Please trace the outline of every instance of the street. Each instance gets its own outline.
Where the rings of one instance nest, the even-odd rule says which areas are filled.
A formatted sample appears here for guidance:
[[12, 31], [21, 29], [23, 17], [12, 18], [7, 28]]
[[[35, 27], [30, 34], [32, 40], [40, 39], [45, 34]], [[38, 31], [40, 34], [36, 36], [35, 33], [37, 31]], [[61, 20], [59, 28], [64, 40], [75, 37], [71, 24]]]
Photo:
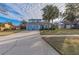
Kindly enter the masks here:
[[0, 54], [3, 55], [59, 55], [59, 53], [55, 50], [48, 44], [42, 39], [40, 34], [39, 31], [22, 31], [24, 32], [16, 33], [11, 35], [0, 37]]

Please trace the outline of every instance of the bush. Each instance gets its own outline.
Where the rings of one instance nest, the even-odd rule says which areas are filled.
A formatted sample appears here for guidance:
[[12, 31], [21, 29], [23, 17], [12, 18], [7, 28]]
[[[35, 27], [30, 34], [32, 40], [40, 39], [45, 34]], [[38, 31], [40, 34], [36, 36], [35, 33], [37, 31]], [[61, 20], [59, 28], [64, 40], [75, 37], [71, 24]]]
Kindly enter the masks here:
[[56, 28], [53, 28], [54, 31]]
[[5, 28], [4, 31], [12, 30], [11, 29], [11, 28]]

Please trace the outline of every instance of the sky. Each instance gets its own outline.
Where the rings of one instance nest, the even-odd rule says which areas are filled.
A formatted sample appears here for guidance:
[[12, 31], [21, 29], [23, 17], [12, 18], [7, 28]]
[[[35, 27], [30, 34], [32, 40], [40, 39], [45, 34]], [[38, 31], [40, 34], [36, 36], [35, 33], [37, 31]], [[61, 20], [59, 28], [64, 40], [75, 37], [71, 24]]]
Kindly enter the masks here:
[[[0, 16], [7, 17], [7, 18], [16, 19], [22, 21], [20, 20], [24, 20], [28, 21], [28, 19], [42, 19], [42, 13], [43, 15], [42, 8], [45, 7], [47, 5], [49, 5], [49, 3], [43, 3], [45, 4], [37, 3], [0, 3]], [[54, 5], [56, 5], [62, 13], [63, 11], [64, 13], [65, 4], [59, 3], [54, 3]]]

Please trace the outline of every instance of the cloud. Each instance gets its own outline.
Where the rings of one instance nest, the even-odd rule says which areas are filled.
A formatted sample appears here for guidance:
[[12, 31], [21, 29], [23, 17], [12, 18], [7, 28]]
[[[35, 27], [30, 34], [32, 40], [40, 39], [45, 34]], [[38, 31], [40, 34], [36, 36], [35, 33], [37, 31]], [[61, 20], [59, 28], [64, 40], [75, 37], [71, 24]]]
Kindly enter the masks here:
[[[5, 15], [6, 17], [8, 17], [8, 18], [14, 18], [14, 19], [23, 20], [24, 19], [25, 20], [31, 19], [32, 17], [33, 19], [42, 19], [42, 14], [43, 13], [41, 9], [47, 5], [48, 5], [48, 3], [44, 3], [43, 5], [42, 3], [7, 3], [6, 5], [5, 3], [0, 3], [0, 8], [3, 8], [5, 12], [5, 10], [8, 15], [3, 14]], [[61, 6], [64, 6], [64, 4], [55, 4], [56, 6], [58, 6], [59, 9], [60, 9], [60, 11], [63, 11], [64, 10], [64, 7]], [[60, 8], [61, 7], [61, 8]], [[3, 16], [3, 15], [2, 16]]]
[[5, 12], [9, 12], [14, 14], [19, 15], [21, 16], [22, 15], [13, 9], [13, 8], [6, 4], [2, 3], [0, 3], [0, 8], [4, 10]]

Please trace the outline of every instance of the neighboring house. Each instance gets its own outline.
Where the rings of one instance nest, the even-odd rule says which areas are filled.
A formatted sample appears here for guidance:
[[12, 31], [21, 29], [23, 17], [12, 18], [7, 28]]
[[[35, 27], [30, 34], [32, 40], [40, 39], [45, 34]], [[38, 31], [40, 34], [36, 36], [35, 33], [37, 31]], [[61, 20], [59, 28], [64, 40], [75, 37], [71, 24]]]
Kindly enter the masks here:
[[60, 17], [59, 18], [53, 19], [53, 25], [57, 28], [61, 29], [65, 27], [65, 25], [63, 21], [64, 18]]
[[59, 29], [63, 29], [64, 27], [64, 23], [59, 23], [58, 26]]
[[12, 30], [20, 29], [20, 26], [15, 26], [10, 23], [4, 23], [3, 26], [0, 26], [0, 31], [9, 30], [7, 29], [11, 30], [14, 29]]
[[58, 24], [58, 28], [61, 29], [63, 28], [68, 29], [74, 28], [75, 29], [79, 29], [79, 20], [75, 21], [72, 23], [68, 21], [63, 21]]
[[20, 26], [13, 26], [15, 27], [15, 31], [16, 30], [20, 29]]
[[[8, 18], [1, 16], [0, 17], [0, 23], [6, 24], [5, 25], [5, 27], [8, 28], [14, 26], [20, 26], [21, 23], [22, 22], [16, 19]], [[12, 23], [12, 24], [11, 25], [11, 23]]]
[[0, 31], [4, 31], [5, 27], [0, 27]]
[[12, 29], [13, 27], [13, 25], [9, 23], [4, 23], [3, 26], [0, 26], [0, 30], [3, 31], [6, 29]]
[[13, 27], [14, 26], [10, 23], [4, 23], [4, 27], [8, 29], [12, 29]]
[[22, 29], [26, 29], [27, 23], [25, 24], [21, 24], [20, 27]]
[[59, 23], [58, 24], [58, 28], [61, 29], [69, 29], [73, 27], [73, 24], [67, 21], [63, 21]]
[[[34, 30], [47, 29], [48, 27], [48, 23], [41, 19], [29, 19], [29, 23], [28, 21], [26, 28], [28, 30]], [[51, 24], [49, 24], [50, 26], [51, 28]]]

